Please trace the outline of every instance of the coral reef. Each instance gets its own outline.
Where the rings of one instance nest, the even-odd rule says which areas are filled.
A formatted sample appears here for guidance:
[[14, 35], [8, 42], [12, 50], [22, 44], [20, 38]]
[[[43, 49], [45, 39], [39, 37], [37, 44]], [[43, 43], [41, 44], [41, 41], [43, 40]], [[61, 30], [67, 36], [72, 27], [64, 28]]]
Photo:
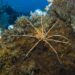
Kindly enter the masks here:
[[[63, 4], [61, 1], [65, 1], [63, 0], [59, 1], [54, 0], [57, 2], [53, 2], [53, 4], [52, 8], [48, 13], [46, 16], [40, 15], [42, 16], [33, 17], [31, 20], [29, 17], [23, 16], [17, 18], [17, 20], [16, 20], [13, 28], [8, 30], [9, 29], [5, 30], [4, 31], [0, 40], [0, 75], [75, 75], [75, 38], [74, 40], [75, 36], [72, 25], [71, 24], [68, 19], [69, 19], [68, 17], [64, 16], [63, 17], [61, 11], [59, 16], [58, 17], [55, 11], [59, 12], [60, 11], [58, 8], [58, 11], [55, 7], [57, 4], [60, 5], [60, 1]], [[61, 17], [61, 18], [59, 17], [60, 15]], [[68, 0], [65, 0], [66, 1]], [[65, 9], [66, 11], [66, 8]]]
[[48, 9], [48, 13], [53, 17], [54, 15], [54, 18], [58, 18], [69, 24], [71, 24], [74, 30], [75, 30], [75, 25], [74, 21], [75, 15], [75, 3], [74, 5], [75, 1], [73, 0], [54, 0], [50, 9], [49, 11]]

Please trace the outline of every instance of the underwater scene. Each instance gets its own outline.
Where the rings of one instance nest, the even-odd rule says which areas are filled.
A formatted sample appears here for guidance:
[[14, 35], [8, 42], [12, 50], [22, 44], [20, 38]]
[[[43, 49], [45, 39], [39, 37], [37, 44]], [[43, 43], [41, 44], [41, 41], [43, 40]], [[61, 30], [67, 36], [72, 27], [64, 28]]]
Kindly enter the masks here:
[[75, 0], [0, 0], [0, 75], [75, 75]]

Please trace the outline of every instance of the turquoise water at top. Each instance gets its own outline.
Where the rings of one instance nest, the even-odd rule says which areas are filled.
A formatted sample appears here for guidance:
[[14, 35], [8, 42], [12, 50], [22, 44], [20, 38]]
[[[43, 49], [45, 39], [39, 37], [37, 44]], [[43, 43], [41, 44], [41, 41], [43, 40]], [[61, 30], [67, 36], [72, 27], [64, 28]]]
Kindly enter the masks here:
[[[0, 11], [0, 24], [5, 28], [7, 28], [10, 24], [14, 24], [14, 23], [18, 16], [21, 16], [23, 14], [25, 14], [23, 15], [29, 16], [31, 10], [32, 11], [34, 12], [37, 8], [38, 9], [45, 10], [43, 9], [47, 6], [45, 5], [49, 5], [48, 4], [47, 0], [0, 0], [0, 5], [1, 10], [2, 10], [4, 11]], [[6, 6], [6, 9], [2, 8], [1, 7], [3, 7], [3, 3], [5, 5], [11, 6], [8, 8]], [[19, 12], [23, 13], [20, 15], [17, 14], [19, 14], [21, 13]], [[13, 9], [12, 10], [12, 8], [13, 8]], [[17, 13], [16, 12], [17, 10]]]
[[26, 12], [35, 11], [37, 9], [42, 9], [43, 10], [44, 9], [47, 4], [48, 6], [48, 4], [47, 0], [4, 0], [4, 2], [8, 3], [14, 10], [22, 12]]

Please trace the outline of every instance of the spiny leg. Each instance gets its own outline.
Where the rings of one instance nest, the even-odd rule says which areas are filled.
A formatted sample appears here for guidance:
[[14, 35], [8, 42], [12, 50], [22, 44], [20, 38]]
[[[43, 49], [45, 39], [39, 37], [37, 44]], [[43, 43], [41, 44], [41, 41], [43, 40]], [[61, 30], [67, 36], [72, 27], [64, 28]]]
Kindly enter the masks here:
[[64, 38], [64, 39], [69, 41], [70, 40], [66, 37], [62, 35], [53, 35], [48, 37], [47, 38], [47, 39], [53, 37], [59, 37]]
[[46, 44], [50, 45], [49, 46], [54, 52], [55, 53], [60, 64], [62, 63], [59, 57], [57, 52], [50, 43], [46, 40], [44, 40]]
[[46, 37], [50, 31], [58, 24], [58, 19], [55, 24], [49, 29], [45, 35]]
[[31, 38], [36, 38], [36, 36], [30, 35], [12, 35], [10, 36], [19, 37], [31, 37], [29, 38], [33, 37]]
[[49, 41], [54, 41], [54, 42], [66, 44], [70, 44], [68, 40], [68, 42], [65, 42], [57, 40], [51, 39], [46, 39]]
[[45, 26], [44, 28], [43, 20], [44, 16], [41, 16], [41, 22], [42, 32], [43, 36], [45, 32], [46, 34]]
[[26, 20], [30, 23], [30, 27], [31, 25], [37, 33], [38, 32], [36, 27], [26, 18]]
[[44, 33], [46, 34], [47, 33], [46, 30], [47, 22], [44, 26]]
[[43, 35], [44, 29], [42, 19], [42, 15], [41, 17], [41, 21], [42, 33]]
[[33, 47], [26, 53], [26, 57], [28, 57], [28, 56], [33, 50], [39, 43], [41, 40], [39, 40], [39, 41], [35, 43]]

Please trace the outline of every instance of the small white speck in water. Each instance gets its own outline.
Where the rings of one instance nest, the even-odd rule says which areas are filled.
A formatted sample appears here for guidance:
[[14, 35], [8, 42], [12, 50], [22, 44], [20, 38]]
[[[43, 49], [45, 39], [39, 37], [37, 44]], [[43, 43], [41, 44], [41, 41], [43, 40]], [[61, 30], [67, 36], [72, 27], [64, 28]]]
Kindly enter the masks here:
[[14, 26], [13, 25], [9, 25], [8, 28], [10, 30], [14, 28]]

